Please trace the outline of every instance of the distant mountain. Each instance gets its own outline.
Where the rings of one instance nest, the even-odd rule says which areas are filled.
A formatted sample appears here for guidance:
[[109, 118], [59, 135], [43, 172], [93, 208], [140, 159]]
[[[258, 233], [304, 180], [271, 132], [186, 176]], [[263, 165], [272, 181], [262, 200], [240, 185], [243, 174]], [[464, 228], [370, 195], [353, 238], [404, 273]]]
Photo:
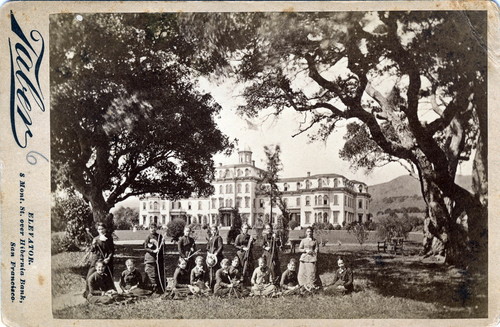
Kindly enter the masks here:
[[[388, 182], [369, 186], [369, 192], [372, 196], [371, 207], [371, 212], [375, 217], [379, 211], [385, 211], [386, 209], [417, 208], [421, 211], [425, 211], [425, 204], [422, 195], [419, 181], [411, 176], [400, 176]], [[472, 178], [471, 176], [458, 175], [456, 179], [457, 184], [470, 191], [471, 190]]]

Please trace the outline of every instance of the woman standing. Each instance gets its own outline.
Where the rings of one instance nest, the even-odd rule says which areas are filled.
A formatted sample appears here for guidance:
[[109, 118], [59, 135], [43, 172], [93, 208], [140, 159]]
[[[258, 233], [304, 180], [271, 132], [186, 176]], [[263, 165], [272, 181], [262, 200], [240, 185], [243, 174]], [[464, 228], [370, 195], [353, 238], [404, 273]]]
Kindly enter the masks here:
[[300, 286], [304, 286], [307, 290], [318, 289], [321, 285], [321, 281], [318, 274], [317, 267], [317, 261], [319, 249], [319, 244], [317, 240], [313, 236], [313, 230], [310, 226], [306, 230], [306, 237], [301, 242], [299, 246], [299, 251], [303, 253], [300, 258], [300, 262], [298, 274], [298, 281]]

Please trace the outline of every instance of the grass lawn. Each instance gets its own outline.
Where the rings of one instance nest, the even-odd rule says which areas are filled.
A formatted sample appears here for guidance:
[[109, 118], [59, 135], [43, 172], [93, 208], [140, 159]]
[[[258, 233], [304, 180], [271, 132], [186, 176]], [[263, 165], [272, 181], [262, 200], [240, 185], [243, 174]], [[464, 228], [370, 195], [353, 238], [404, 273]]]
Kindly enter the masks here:
[[[319, 273], [324, 285], [330, 284], [336, 267], [336, 260], [340, 255], [352, 266], [355, 276], [355, 293], [345, 296], [316, 295], [308, 297], [266, 298], [262, 299], [250, 298], [241, 299], [195, 298], [181, 301], [165, 300], [153, 298], [124, 306], [94, 306], [86, 303], [67, 307], [54, 311], [54, 318], [74, 319], [212, 319], [283, 318], [295, 319], [376, 318], [480, 318], [487, 316], [487, 276], [451, 268], [430, 259], [423, 261], [415, 255], [418, 251], [417, 244], [410, 245], [403, 256], [377, 252], [374, 246], [344, 245], [322, 246], [318, 265]], [[52, 257], [53, 276], [52, 291], [54, 299], [70, 293], [75, 294], [83, 292], [86, 268], [77, 266], [83, 253], [60, 253]], [[117, 246], [114, 279], [118, 280], [119, 273], [124, 269], [124, 261], [129, 258], [135, 258], [139, 269], [143, 274], [143, 251], [140, 246], [125, 245]], [[172, 244], [167, 246], [166, 263], [166, 277], [172, 277], [177, 255]], [[280, 255], [282, 270], [286, 268], [286, 262], [292, 257], [298, 258], [300, 255], [287, 252]], [[235, 254], [233, 246], [225, 245], [224, 253], [229, 257]], [[256, 251], [255, 256], [261, 255]]]

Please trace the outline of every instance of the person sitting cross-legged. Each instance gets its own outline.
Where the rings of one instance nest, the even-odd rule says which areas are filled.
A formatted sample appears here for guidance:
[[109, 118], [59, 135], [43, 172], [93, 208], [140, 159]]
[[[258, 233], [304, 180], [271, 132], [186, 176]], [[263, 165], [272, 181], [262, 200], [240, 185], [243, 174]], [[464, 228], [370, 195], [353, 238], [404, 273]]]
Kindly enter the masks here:
[[254, 271], [251, 280], [252, 285], [251, 292], [251, 296], [274, 296], [279, 294], [276, 291], [276, 286], [272, 283], [271, 276], [272, 276], [270, 271], [266, 264], [266, 259], [262, 257], [258, 259], [258, 267]]
[[142, 277], [139, 271], [136, 269], [134, 261], [131, 258], [125, 261], [126, 266], [126, 270], [122, 272], [120, 280], [119, 285], [125, 295], [141, 297], [151, 295], [152, 291], [147, 290], [142, 287]]

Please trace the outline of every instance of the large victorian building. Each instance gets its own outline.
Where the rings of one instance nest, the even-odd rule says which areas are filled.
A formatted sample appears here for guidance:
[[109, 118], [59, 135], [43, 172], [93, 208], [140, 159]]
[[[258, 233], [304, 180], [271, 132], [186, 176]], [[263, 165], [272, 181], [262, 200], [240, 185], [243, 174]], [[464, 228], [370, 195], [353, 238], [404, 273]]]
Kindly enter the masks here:
[[[256, 167], [250, 149], [246, 148], [238, 153], [239, 159], [238, 163], [227, 165], [221, 165], [215, 169], [215, 179], [213, 183], [215, 190], [214, 194], [208, 198], [192, 198], [173, 201], [154, 196], [140, 198], [140, 211], [139, 224], [146, 227], [152, 222], [165, 226], [168, 222], [177, 217], [187, 220], [188, 223], [215, 224], [225, 227], [230, 227], [235, 214], [239, 213], [240, 217], [251, 225], [261, 224], [266, 221], [274, 223], [281, 214], [280, 210], [275, 206], [271, 209], [269, 196], [262, 192], [259, 179], [264, 171]], [[335, 174], [322, 174], [312, 175], [308, 172], [306, 177], [286, 178], [280, 179], [278, 185], [288, 209], [291, 214], [291, 219], [295, 220], [303, 227], [309, 226], [316, 222], [326, 222], [343, 225], [355, 221], [365, 222], [369, 217], [369, 209], [370, 195], [366, 184], [353, 180], [349, 180], [343, 176]]]

